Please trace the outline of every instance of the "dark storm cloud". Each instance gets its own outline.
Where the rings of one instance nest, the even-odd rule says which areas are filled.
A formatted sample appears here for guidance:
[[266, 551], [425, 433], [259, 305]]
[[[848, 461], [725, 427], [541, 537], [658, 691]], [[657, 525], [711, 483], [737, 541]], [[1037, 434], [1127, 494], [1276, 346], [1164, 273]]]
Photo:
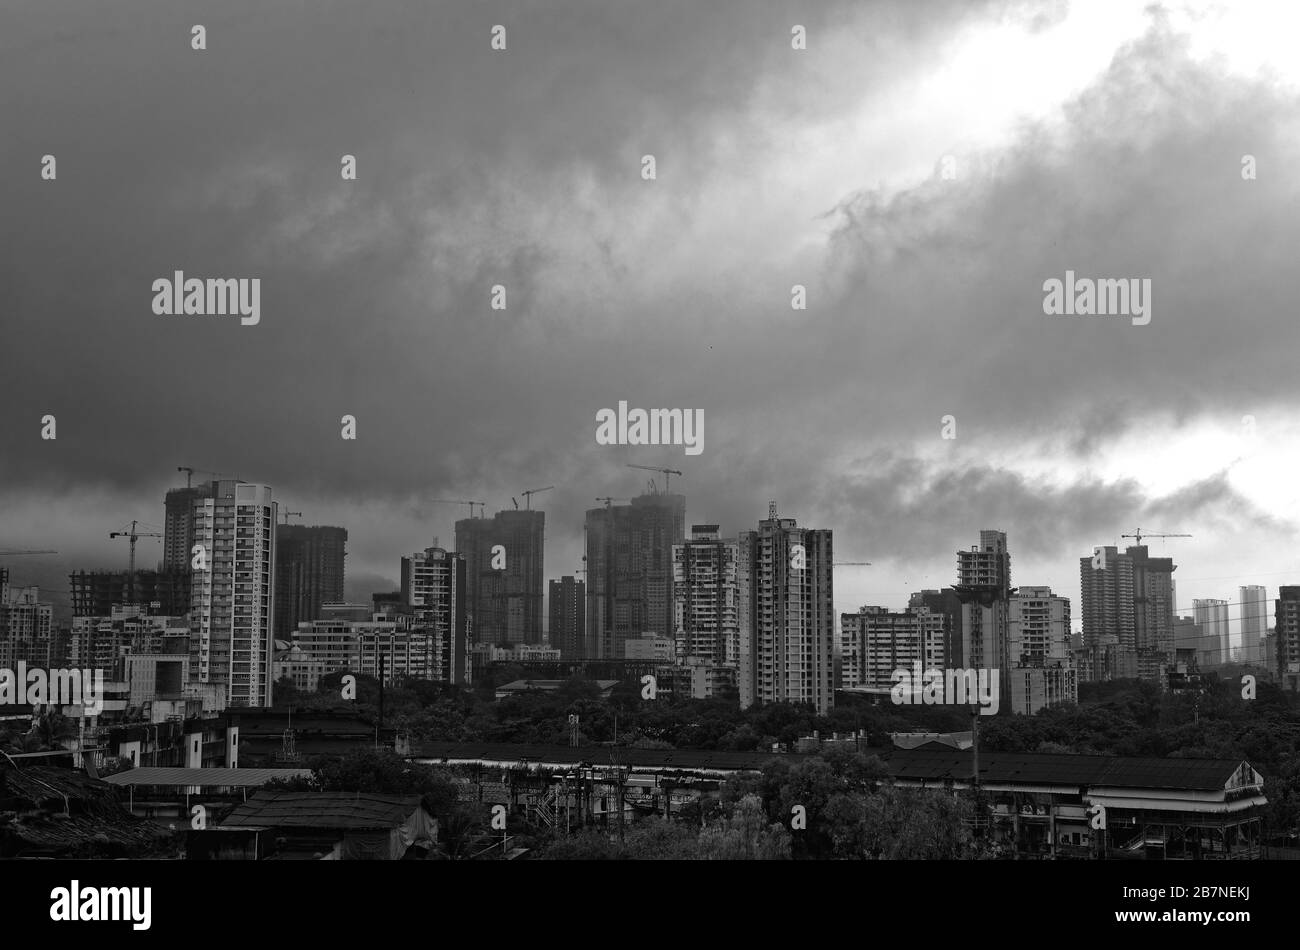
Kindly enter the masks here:
[[[1283, 174], [1295, 99], [1192, 62], [1177, 38], [1157, 24], [1066, 110], [1064, 120], [1025, 125], [1004, 148], [960, 158], [959, 180], [867, 190], [871, 170], [846, 185], [838, 207], [808, 207], [797, 225], [823, 218], [835, 231], [810, 285], [810, 311], [791, 314], [784, 260], [759, 262], [780, 276], [769, 290], [722, 286], [709, 244], [688, 245], [691, 274], [657, 269], [697, 233], [711, 189], [760, 165], [771, 142], [876, 95], [883, 104], [971, 24], [1009, 19], [1039, 31], [1061, 16], [1061, 4], [818, 4], [797, 14], [777, 0], [758, 4], [304, 5], [296, 10], [258, 4], [87, 7], [70, 30], [66, 10], [27, 6], [0, 35], [0, 96], [9, 133], [0, 145], [0, 296], [5, 332], [0, 506], [93, 487], [155, 507], [176, 464], [207, 465], [276, 487], [278, 496], [350, 527], [352, 566], [390, 577], [396, 555], [449, 530], [453, 509], [430, 515], [430, 497], [473, 498], [501, 508], [522, 490], [548, 484], [548, 574], [579, 564], [582, 514], [600, 494], [636, 495], [646, 475], [622, 467], [630, 461], [684, 469], [690, 521], [720, 522], [730, 534], [763, 518], [769, 498], [805, 524], [835, 524], [843, 554], [953, 551], [953, 531], [1005, 522], [1030, 551], [1055, 554], [1151, 504], [1131, 482], [1042, 486], [986, 460], [1030, 440], [1084, 458], [1152, 412], [1190, 421], [1201, 413], [1295, 402], [1288, 347], [1257, 344], [1290, 328], [1290, 292], [1281, 281], [1296, 242], [1296, 185]], [[1069, 269], [1090, 276], [1150, 276], [1156, 283], [1151, 326], [1042, 315], [1042, 282]], [[639, 406], [703, 407], [706, 453], [694, 461], [675, 449], [596, 449], [593, 413], [622, 399]], [[263, 323], [152, 315], [150, 282], [179, 268], [191, 276], [260, 276]], [[831, 81], [837, 65], [815, 51], [840, 28], [873, 43], [869, 90]], [[946, 413], [956, 414], [967, 472], [923, 461]], [[887, 480], [829, 479], [825, 469], [861, 445], [878, 452]], [[790, 23], [806, 23], [813, 48], [803, 60], [789, 55]], [[636, 174], [642, 153], [658, 154], [661, 178], [649, 193]], [[37, 180], [38, 158], [49, 151], [60, 159], [57, 184]], [[493, 23], [509, 26], [509, 51], [494, 57], [487, 40]], [[1268, 172], [1244, 184], [1238, 162], [1249, 151]], [[58, 442], [38, 440], [42, 413], [59, 415]], [[359, 181], [339, 181], [339, 156], [358, 156]], [[208, 51], [189, 50], [191, 23], [208, 25]], [[488, 308], [490, 286], [508, 287], [508, 311]], [[358, 441], [338, 438], [343, 413], [358, 417]], [[1232, 507], [1225, 485], [1205, 503]]]

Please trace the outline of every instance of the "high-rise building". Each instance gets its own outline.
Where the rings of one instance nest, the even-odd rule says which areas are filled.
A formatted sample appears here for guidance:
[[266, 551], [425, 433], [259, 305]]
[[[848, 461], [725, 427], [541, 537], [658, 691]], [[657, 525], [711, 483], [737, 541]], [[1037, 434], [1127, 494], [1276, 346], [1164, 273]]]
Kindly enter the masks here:
[[189, 678], [191, 687], [219, 686], [225, 693], [228, 706], [269, 706], [272, 697], [275, 552], [277, 505], [268, 486], [221, 479], [210, 484], [210, 493], [193, 501], [193, 544], [202, 546], [206, 568], [194, 570], [191, 593]]
[[980, 530], [980, 543], [969, 550], [958, 551], [958, 582], [953, 587], [962, 604], [962, 655], [967, 669], [997, 671], [1001, 706], [1006, 706], [1009, 696], [1009, 678], [1007, 674], [1012, 665], [1009, 630], [1010, 564], [1006, 533], [998, 530]]
[[466, 593], [471, 642], [541, 644], [542, 629], [545, 515], [539, 510], [498, 511], [493, 518], [468, 518], [456, 522], [456, 551], [465, 557], [467, 577]]
[[288, 639], [301, 623], [321, 619], [322, 604], [342, 601], [344, 592], [346, 529], [338, 527], [278, 524], [276, 528], [275, 621], [276, 636]]
[[7, 573], [0, 581], [0, 669], [13, 670], [19, 661], [48, 668], [54, 643], [52, 632], [53, 609], [51, 604], [41, 601], [38, 587], [13, 587], [8, 584]]
[[856, 614], [843, 613], [841, 619], [842, 688], [867, 687], [887, 690], [895, 685], [893, 675], [896, 670], [905, 670], [911, 675], [914, 663], [920, 663], [923, 670], [943, 670], [946, 659], [944, 637], [948, 624], [944, 614], [932, 612], [927, 606], [910, 607], [904, 612], [891, 612], [881, 606], [863, 606]]
[[673, 547], [685, 541], [685, 495], [653, 492], [634, 499], [626, 506], [611, 505], [586, 511], [587, 626], [588, 656], [594, 659], [624, 659], [623, 643], [647, 634], [672, 637], [675, 632], [673, 593]]
[[132, 597], [143, 613], [166, 616], [179, 616], [189, 612], [192, 595], [192, 575], [188, 559], [184, 568], [165, 567], [162, 571], [140, 570], [135, 571], [134, 584], [129, 571], [79, 571], [69, 575], [71, 604], [73, 617], [108, 617], [114, 606], [132, 604]]
[[171, 489], [166, 493], [163, 550], [163, 569], [186, 573], [191, 571], [193, 546], [196, 542], [195, 535], [194, 506], [197, 501], [214, 498], [213, 491], [220, 482], [208, 482], [197, 486]]
[[720, 538], [719, 525], [693, 525], [691, 539], [673, 547], [673, 590], [675, 614], [674, 626], [677, 658], [683, 662], [693, 657], [714, 665], [739, 666], [739, 619], [738, 542]]
[[412, 635], [425, 637], [423, 648], [412, 650], [411, 668], [419, 671], [420, 678], [457, 684], [469, 683], [469, 632], [466, 590], [466, 562], [462, 555], [435, 546], [401, 560], [402, 602], [412, 609]]
[[1279, 588], [1279, 596], [1275, 602], [1275, 619], [1274, 630], [1275, 660], [1279, 683], [1286, 689], [1293, 691], [1300, 690], [1300, 586], [1284, 586]]
[[740, 639], [738, 684], [742, 709], [759, 702], [809, 703], [822, 715], [828, 712], [834, 701], [835, 617], [833, 607], [832, 530], [799, 528], [794, 519], [777, 518], [775, 503], [771, 504], [768, 518], [760, 523], [757, 531], [743, 531], [739, 539]]
[[1176, 568], [1171, 558], [1150, 558], [1147, 545], [1128, 546], [1126, 553], [1132, 562], [1134, 607], [1134, 648], [1140, 654], [1144, 654], [1166, 664], [1172, 664], [1174, 657], [1173, 621], [1175, 613], [1173, 574]]
[[1134, 577], [1133, 560], [1129, 555], [1120, 553], [1115, 546], [1099, 547], [1095, 556], [1080, 558], [1083, 643], [1085, 647], [1099, 645], [1113, 637], [1120, 650], [1134, 651], [1136, 647]]
[[924, 590], [912, 593], [909, 599], [909, 609], [915, 611], [921, 607], [927, 607], [931, 613], [943, 616], [944, 632], [944, 653], [941, 665], [945, 667], [964, 667], [963, 645], [962, 608], [961, 599], [952, 587], [941, 590]]
[[653, 492], [634, 498], [631, 503], [634, 514], [636, 567], [642, 579], [644, 608], [641, 632], [672, 638], [675, 631], [673, 548], [685, 540], [685, 495]]
[[1265, 587], [1260, 585], [1244, 585], [1239, 588], [1239, 596], [1241, 615], [1241, 632], [1240, 637], [1242, 654], [1241, 661], [1253, 665], [1269, 665], [1269, 659], [1266, 655], [1264, 645], [1267, 634], [1267, 597]]
[[560, 651], [560, 657], [565, 660], [586, 659], [585, 646], [586, 584], [571, 575], [567, 575], [558, 580], [551, 580], [549, 584], [549, 634], [551, 647]]
[[1224, 600], [1207, 598], [1193, 600], [1195, 623], [1200, 627], [1202, 640], [1207, 650], [1212, 651], [1213, 658], [1202, 666], [1221, 665], [1233, 662], [1228, 603]]
[[1008, 604], [1008, 624], [1011, 666], [1006, 675], [1010, 677], [1010, 711], [1031, 716], [1045, 706], [1065, 702], [1077, 702], [1077, 672], [1071, 644], [1070, 602], [1067, 598], [1053, 594], [1049, 587], [1022, 586], [1011, 593]]
[[1050, 587], [1034, 587], [1022, 586], [1014, 591], [1009, 597], [1008, 620], [1010, 660], [1013, 666], [1040, 667], [1071, 659], [1071, 620], [1069, 599], [1052, 593]]

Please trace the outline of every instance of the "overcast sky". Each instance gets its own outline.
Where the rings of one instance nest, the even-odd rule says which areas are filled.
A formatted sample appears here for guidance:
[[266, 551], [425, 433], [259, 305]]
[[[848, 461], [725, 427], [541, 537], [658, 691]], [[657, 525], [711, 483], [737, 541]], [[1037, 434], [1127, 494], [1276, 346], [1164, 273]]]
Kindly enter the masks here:
[[[392, 585], [401, 555], [451, 537], [463, 509], [428, 500], [467, 498], [510, 509], [510, 497], [547, 484], [547, 577], [581, 568], [583, 512], [601, 495], [637, 495], [647, 479], [627, 462], [682, 469], [688, 522], [720, 523], [728, 535], [757, 525], [771, 500], [803, 526], [834, 528], [837, 558], [874, 564], [836, 571], [836, 607], [905, 606], [908, 591], [954, 582], [956, 553], [989, 527], [1008, 531], [1014, 584], [1046, 584], [1072, 598], [1079, 628], [1078, 558], [1136, 528], [1195, 535], [1150, 546], [1176, 559], [1180, 612], [1197, 596], [1237, 600], [1237, 585], [1300, 583], [1295, 546], [1300, 392], [1295, 288], [1300, 210], [1300, 10], [1291, 4], [988, 2], [420, 2], [5, 3], [0, 49], [0, 546], [58, 548], [59, 557], [6, 559], [16, 579], [65, 588], [68, 569], [125, 567], [126, 544], [107, 537], [134, 519], [161, 525], [163, 495], [182, 464], [266, 483], [305, 522], [348, 528], [350, 595]], [[189, 276], [261, 278], [261, 320], [153, 314], [151, 282], [178, 270]], [[595, 412], [618, 404], [703, 410], [703, 451], [596, 444]], [[1043, 314], [1043, 282], [1078, 275], [1152, 280], [1152, 319]], [[340, 179], [342, 155], [357, 156], [357, 181]], [[807, 287], [807, 310], [791, 310], [791, 285]], [[356, 415], [357, 440], [340, 438], [342, 415]], [[57, 416], [57, 439], [40, 439], [44, 414]], [[493, 25], [506, 26], [507, 50], [490, 49]], [[206, 26], [207, 50], [191, 49], [192, 25]], [[143, 539], [139, 561], [152, 565], [161, 545]], [[57, 180], [40, 179], [45, 154], [57, 158]], [[490, 308], [495, 284], [507, 287], [507, 310]], [[806, 27], [807, 50], [791, 49], [793, 25]], [[656, 180], [640, 176], [645, 154], [656, 156]], [[940, 438], [949, 413], [958, 437]]]

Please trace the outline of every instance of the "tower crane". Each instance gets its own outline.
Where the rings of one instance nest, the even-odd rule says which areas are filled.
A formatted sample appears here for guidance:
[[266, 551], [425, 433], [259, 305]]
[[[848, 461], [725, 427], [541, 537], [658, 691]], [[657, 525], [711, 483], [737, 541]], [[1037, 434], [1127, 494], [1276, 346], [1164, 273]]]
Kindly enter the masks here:
[[111, 532], [109, 536], [111, 540], [118, 537], [129, 537], [130, 547], [128, 583], [129, 603], [135, 604], [134, 593], [136, 541], [141, 537], [163, 538], [164, 534], [157, 532], [142, 532], [137, 530], [139, 522], [133, 519], [130, 531], [119, 531]]
[[303, 512], [286, 511], [282, 513], [284, 520], [284, 525], [288, 526], [289, 518], [292, 516], [303, 517]]
[[480, 517], [485, 517], [485, 503], [479, 501], [457, 500], [433, 499], [430, 503], [455, 504], [463, 504], [469, 506], [470, 518], [474, 518], [474, 505], [480, 506]]
[[1144, 537], [1175, 538], [1191, 538], [1192, 534], [1157, 534], [1153, 533], [1144, 535], [1138, 527], [1134, 534], [1122, 534], [1121, 538], [1135, 538], [1136, 545], [1140, 546]]
[[[659, 472], [664, 474], [665, 478], [665, 493], [668, 493], [670, 488], [670, 476], [675, 475], [682, 476], [683, 472], [668, 468], [647, 466], [636, 464], [627, 464], [626, 467]], [[653, 480], [650, 484], [653, 485]]]
[[555, 487], [553, 486], [549, 486], [539, 489], [522, 491], [521, 493], [526, 499], [526, 505], [529, 510], [531, 510], [531, 496], [540, 493], [551, 490]]
[[40, 550], [22, 549], [0, 548], [0, 556], [14, 556], [37, 555], [56, 554], [59, 552], [52, 550]]

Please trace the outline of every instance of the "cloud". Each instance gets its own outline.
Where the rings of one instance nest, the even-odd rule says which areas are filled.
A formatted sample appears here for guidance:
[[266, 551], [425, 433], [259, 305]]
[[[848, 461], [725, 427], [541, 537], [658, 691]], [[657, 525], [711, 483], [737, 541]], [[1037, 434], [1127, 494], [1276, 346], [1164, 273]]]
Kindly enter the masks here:
[[[705, 4], [567, 4], [484, 8], [387, 2], [380, 17], [343, 2], [292, 12], [260, 4], [116, 6], [111, 17], [87, 11], [76, 37], [45, 7], [16, 12], [0, 44], [0, 88], [26, 90], [5, 150], [0, 202], [14, 226], [0, 230], [5, 331], [0, 504], [10, 509], [101, 491], [122, 502], [103, 520], [156, 511], [175, 465], [207, 465], [276, 487], [278, 497], [349, 526], [356, 570], [391, 576], [397, 557], [436, 531], [407, 517], [431, 498], [468, 496], [501, 508], [522, 489], [548, 483], [548, 573], [579, 563], [582, 515], [598, 494], [633, 495], [644, 481], [626, 462], [683, 467], [689, 518], [737, 531], [761, 519], [771, 498], [805, 524], [834, 524], [841, 552], [946, 558], [974, 530], [1001, 522], [1029, 553], [1053, 554], [1151, 510], [1173, 519], [1181, 502], [1230, 515], [1243, 502], [1221, 478], [1158, 504], [1131, 482], [1088, 474], [1088, 462], [1147, 417], [1173, 415], [1180, 424], [1242, 405], [1295, 407], [1288, 346], [1292, 297], [1285, 281], [1297, 235], [1297, 182], [1285, 173], [1297, 133], [1295, 92], [1194, 57], [1182, 37], [1161, 17], [1078, 96], [977, 148], [963, 149], [964, 129], [950, 131], [959, 177], [943, 181], [935, 153], [918, 162], [907, 140], [927, 77], [956, 42], [1010, 24], [1044, 37], [1061, 26], [1065, 4], [827, 4], [802, 14], [811, 48], [791, 52], [785, 3]], [[593, 441], [595, 411], [619, 402], [704, 409], [705, 455], [600, 448]], [[1042, 282], [1072, 269], [1081, 275], [1151, 277], [1155, 287], [1152, 325], [1042, 314]], [[179, 268], [194, 276], [260, 276], [262, 324], [152, 315], [149, 283]], [[54, 535], [101, 529], [81, 507], [53, 505]], [[32, 171], [46, 151], [59, 155], [58, 182], [40, 182]], [[493, 22], [509, 26], [509, 51], [496, 57], [486, 44]], [[1040, 478], [1015, 467], [1036, 450], [1057, 476]], [[209, 50], [189, 50], [189, 24], [207, 21]], [[58, 441], [39, 440], [39, 417], [58, 415]], [[358, 181], [339, 180], [341, 155], [358, 155]], [[956, 415], [960, 438], [945, 447], [938, 419]], [[639, 157], [657, 155], [659, 180], [640, 181]], [[809, 310], [790, 310], [791, 284], [808, 286]], [[338, 438], [343, 413], [358, 417], [358, 440]], [[1240, 179], [1243, 153], [1259, 158], [1259, 180]], [[490, 287], [507, 286], [509, 310], [490, 310]], [[847, 459], [880, 471], [836, 470]]]

